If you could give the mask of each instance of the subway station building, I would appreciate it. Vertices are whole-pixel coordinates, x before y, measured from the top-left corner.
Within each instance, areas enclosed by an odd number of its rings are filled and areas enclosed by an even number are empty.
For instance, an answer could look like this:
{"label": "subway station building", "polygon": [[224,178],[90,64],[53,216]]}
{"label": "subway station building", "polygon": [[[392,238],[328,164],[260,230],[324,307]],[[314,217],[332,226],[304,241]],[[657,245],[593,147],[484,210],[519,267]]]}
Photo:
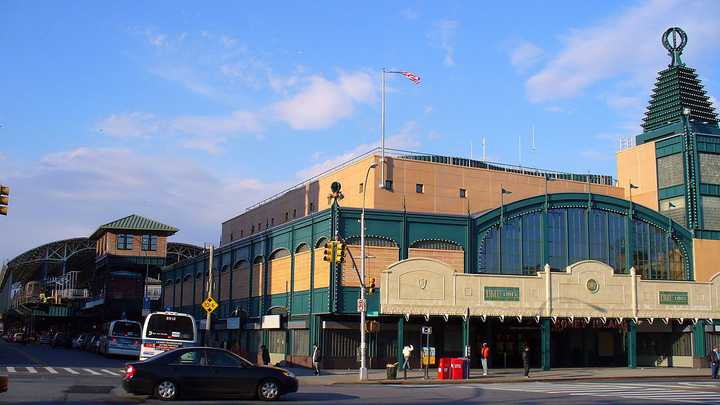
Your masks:
{"label": "subway station building", "polygon": [[[716,113],[695,72],[680,59],[688,37],[679,29],[669,29],[662,39],[672,58],[669,66],[660,72],[643,121],[644,132],[636,137],[637,145],[617,152],[617,180],[605,175],[576,174],[511,166],[455,157],[386,150],[383,171],[380,151],[374,150],[254,206],[222,224],[221,246],[215,251],[212,286],[220,307],[213,315],[211,340],[254,359],[261,344],[267,344],[273,360],[308,365],[313,343],[322,347],[324,367],[357,367],[360,335],[357,303],[361,287],[353,259],[340,264],[323,261],[323,248],[328,239],[345,239],[349,252],[359,264],[360,214],[366,208],[366,283],[375,278],[377,289],[368,299],[370,368],[401,360],[403,345],[422,346],[421,326],[434,326],[430,341],[438,356],[470,356],[473,367],[479,364],[479,346],[485,341],[491,346],[491,368],[520,367],[522,345],[531,347],[531,367],[636,366],[701,367],[708,349],[720,342],[720,279],[716,263],[720,262],[720,131]],[[162,305],[205,319],[200,304],[207,294],[208,261],[207,254],[163,268]],[[342,183],[342,200],[329,195],[332,182]]]}

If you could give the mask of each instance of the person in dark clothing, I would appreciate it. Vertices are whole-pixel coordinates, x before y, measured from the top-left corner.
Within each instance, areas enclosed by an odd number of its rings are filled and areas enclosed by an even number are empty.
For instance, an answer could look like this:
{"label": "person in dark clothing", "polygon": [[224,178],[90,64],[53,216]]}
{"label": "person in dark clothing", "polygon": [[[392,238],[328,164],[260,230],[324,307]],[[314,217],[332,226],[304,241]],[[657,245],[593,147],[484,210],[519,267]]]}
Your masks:
{"label": "person in dark clothing", "polygon": [[712,379],[718,379],[718,371],[720,367],[720,353],[717,347],[714,347],[712,351],[707,355],[711,370]]}
{"label": "person in dark clothing", "polygon": [[525,345],[522,351],[522,358],[524,369],[524,377],[529,378],[530,367],[529,364],[529,346]]}
{"label": "person in dark clothing", "polygon": [[268,366],[270,363],[270,357],[268,349],[266,346],[267,345],[261,345],[260,350],[261,348],[261,354],[263,365]]}

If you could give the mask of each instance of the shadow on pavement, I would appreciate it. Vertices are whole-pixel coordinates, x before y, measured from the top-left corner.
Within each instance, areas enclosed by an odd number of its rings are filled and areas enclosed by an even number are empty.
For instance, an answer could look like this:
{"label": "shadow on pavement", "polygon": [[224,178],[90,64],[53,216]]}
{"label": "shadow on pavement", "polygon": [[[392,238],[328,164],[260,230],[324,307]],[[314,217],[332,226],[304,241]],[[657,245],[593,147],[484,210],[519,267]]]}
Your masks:
{"label": "shadow on pavement", "polygon": [[280,398],[280,402],[287,401],[309,401],[314,403],[317,402],[330,402],[330,403],[338,401],[358,399],[358,396],[342,394],[333,392],[332,394],[324,393],[297,393],[289,394]]}

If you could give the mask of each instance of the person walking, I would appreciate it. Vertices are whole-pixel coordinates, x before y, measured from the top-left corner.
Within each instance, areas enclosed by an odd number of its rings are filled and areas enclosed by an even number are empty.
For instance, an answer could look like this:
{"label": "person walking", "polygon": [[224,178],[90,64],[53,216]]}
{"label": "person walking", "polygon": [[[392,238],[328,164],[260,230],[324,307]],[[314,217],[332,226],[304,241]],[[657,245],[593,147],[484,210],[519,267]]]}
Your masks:
{"label": "person walking", "polygon": [[405,345],[402,351],[404,359],[403,368],[405,370],[409,370],[411,369],[410,365],[410,361],[412,353],[414,349],[413,345]]}
{"label": "person walking", "polygon": [[268,366],[270,363],[270,357],[268,349],[265,345],[261,345],[260,350],[261,348],[261,354],[262,362],[264,366]]}
{"label": "person walking", "polygon": [[718,351],[718,347],[714,347],[708,356],[708,360],[710,364],[711,369],[711,373],[712,379],[718,379],[718,372],[720,365],[720,352]]}
{"label": "person walking", "polygon": [[322,356],[321,351],[316,342],[313,346],[312,361],[314,369],[314,374],[317,376],[321,375],[320,374],[319,367]]}
{"label": "person walking", "polygon": [[480,354],[482,367],[483,369],[483,376],[487,376],[488,372],[488,360],[490,356],[490,350],[487,343],[483,343],[482,346]]}
{"label": "person walking", "polygon": [[530,367],[529,364],[529,347],[526,343],[522,352],[522,358],[524,370],[524,377],[529,378]]}

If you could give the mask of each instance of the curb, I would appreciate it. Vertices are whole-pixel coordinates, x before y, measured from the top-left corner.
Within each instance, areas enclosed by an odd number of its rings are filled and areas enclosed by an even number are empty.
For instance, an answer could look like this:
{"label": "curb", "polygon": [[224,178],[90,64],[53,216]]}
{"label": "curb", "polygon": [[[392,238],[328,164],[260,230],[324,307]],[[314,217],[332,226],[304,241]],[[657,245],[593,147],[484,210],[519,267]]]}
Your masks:
{"label": "curb", "polygon": [[609,381],[627,379],[659,380],[685,378],[696,379],[709,379],[708,374],[693,374],[691,375],[672,375],[650,376],[646,375],[640,376],[629,375],[607,376],[588,376],[566,377],[550,377],[512,378],[492,377],[485,379],[451,380],[423,379],[401,380],[386,380],[360,381],[349,381],[345,382],[337,381],[331,382],[325,385],[341,385],[348,384],[371,385],[439,385],[468,384],[486,384],[509,383],[538,382],[579,381]]}

